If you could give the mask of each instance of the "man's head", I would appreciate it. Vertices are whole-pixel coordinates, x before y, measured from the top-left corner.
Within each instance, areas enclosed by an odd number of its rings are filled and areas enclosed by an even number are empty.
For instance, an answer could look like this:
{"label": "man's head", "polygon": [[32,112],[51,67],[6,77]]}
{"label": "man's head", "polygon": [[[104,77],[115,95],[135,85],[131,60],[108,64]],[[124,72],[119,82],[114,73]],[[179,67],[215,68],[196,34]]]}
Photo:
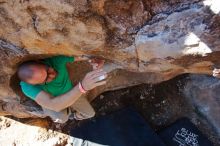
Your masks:
{"label": "man's head", "polygon": [[36,61],[28,61],[23,63],[22,63],[19,67],[17,72],[20,79],[21,80],[30,84],[34,84],[33,85],[37,84],[41,84],[46,82],[48,74],[47,71],[48,73],[48,67],[44,64],[40,62]]}

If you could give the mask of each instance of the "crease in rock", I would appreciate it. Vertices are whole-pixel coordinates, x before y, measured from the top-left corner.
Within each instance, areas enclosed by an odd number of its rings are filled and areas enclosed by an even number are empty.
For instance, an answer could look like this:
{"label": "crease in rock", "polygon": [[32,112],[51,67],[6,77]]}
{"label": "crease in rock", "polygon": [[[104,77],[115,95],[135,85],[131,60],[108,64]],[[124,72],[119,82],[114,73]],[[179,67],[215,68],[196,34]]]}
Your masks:
{"label": "crease in rock", "polygon": [[17,56],[23,56],[27,54],[27,51],[26,50],[14,45],[14,44],[8,42],[1,39],[0,40],[0,49],[5,52],[8,56],[9,57],[8,53],[12,53]]}
{"label": "crease in rock", "polygon": [[40,37],[41,35],[37,28],[39,22],[39,18],[36,16],[32,16],[33,23],[33,27],[36,32]]}

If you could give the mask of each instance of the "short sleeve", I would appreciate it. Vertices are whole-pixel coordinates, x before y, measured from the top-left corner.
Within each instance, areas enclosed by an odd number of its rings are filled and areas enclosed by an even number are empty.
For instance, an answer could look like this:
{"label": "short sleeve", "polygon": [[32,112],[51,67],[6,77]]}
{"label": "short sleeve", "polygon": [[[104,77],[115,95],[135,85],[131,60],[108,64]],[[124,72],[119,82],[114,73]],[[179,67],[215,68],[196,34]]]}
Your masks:
{"label": "short sleeve", "polygon": [[69,63],[73,63],[75,59],[74,58],[73,56],[64,56],[63,55],[59,56],[51,57],[51,60],[56,63],[63,64]]}
{"label": "short sleeve", "polygon": [[27,83],[23,82],[20,82],[20,85],[23,93],[27,96],[33,100],[35,100],[37,95],[42,91],[42,89],[36,85],[31,85]]}

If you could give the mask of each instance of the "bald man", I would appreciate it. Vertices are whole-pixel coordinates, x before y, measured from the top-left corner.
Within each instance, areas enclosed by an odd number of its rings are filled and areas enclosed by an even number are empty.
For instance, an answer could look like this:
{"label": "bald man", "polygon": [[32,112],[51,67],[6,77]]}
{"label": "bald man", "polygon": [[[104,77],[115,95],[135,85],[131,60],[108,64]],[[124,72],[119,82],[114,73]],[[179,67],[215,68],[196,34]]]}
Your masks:
{"label": "bald man", "polygon": [[88,91],[93,89],[98,86],[106,84],[105,78],[107,77],[107,73],[101,69],[101,68],[104,63],[103,61],[101,64],[93,63],[94,70],[86,74],[83,80],[74,87],[70,79],[66,64],[71,62],[85,60],[84,58],[80,57],[55,56],[56,57],[47,58],[43,60],[37,61],[29,61],[22,63],[19,67],[17,72],[19,77],[21,81],[20,84],[22,91],[25,95],[39,104],[42,108],[46,116],[50,116],[54,122],[65,123],[74,110],[74,118],[77,120],[87,119],[92,117],[96,114],[94,110],[88,101],[85,97],[85,95]]}

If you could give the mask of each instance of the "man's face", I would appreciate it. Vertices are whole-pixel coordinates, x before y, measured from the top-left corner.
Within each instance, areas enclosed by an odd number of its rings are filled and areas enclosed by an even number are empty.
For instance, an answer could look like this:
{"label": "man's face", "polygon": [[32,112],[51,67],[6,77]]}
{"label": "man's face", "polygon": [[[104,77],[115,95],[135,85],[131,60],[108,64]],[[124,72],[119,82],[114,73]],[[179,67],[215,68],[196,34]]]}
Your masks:
{"label": "man's face", "polygon": [[27,74],[28,78],[26,80],[27,83],[35,85],[36,84],[40,84],[45,83],[45,82],[47,78],[47,68],[43,65],[30,65],[28,69],[26,71],[25,69],[25,74]]}

